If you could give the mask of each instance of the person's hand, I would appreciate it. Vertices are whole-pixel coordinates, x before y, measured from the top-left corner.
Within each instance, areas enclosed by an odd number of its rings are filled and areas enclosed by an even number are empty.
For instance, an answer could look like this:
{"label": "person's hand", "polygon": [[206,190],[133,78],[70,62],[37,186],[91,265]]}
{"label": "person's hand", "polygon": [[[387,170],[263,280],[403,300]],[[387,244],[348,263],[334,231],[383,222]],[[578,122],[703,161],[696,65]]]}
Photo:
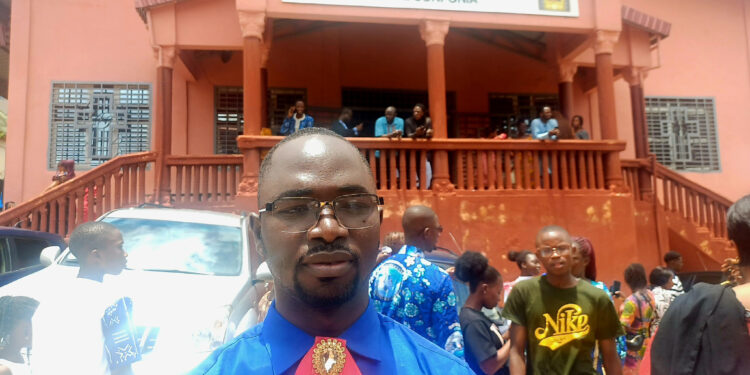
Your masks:
{"label": "person's hand", "polygon": [[425,134],[426,130],[424,126],[420,126],[416,128],[414,135],[416,137],[423,137]]}
{"label": "person's hand", "polygon": [[556,129],[552,129],[549,133],[550,133],[550,135],[558,136],[560,132],[559,129],[555,128]]}
{"label": "person's hand", "polygon": [[507,330],[506,332],[502,334],[502,336],[503,340],[507,343],[510,338],[510,330]]}
{"label": "person's hand", "polygon": [[446,271],[450,276],[451,278],[455,278],[455,267],[450,267],[446,269]]}
{"label": "person's hand", "polygon": [[287,117],[289,118],[293,117],[294,114],[296,109],[294,108],[296,107],[290,107],[288,111]]}
{"label": "person's hand", "polygon": [[356,132],[362,132],[364,127],[363,123],[361,123],[359,124],[354,128],[358,131]]}
{"label": "person's hand", "polygon": [[425,137],[428,138],[432,138],[434,133],[433,129],[427,129],[425,132]]}

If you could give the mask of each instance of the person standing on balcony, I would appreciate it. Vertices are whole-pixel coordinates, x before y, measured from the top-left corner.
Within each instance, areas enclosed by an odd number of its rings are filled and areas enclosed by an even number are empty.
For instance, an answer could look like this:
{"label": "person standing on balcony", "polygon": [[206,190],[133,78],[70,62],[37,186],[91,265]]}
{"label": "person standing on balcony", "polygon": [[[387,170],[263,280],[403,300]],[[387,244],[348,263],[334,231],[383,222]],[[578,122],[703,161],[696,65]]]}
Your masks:
{"label": "person standing on balcony", "polygon": [[350,124],[353,119],[353,113],[352,108],[344,107],[341,112],[340,116],[336,122],[331,125],[331,130],[343,137],[355,137],[360,136],[360,134],[363,130],[364,127],[363,122],[355,126],[351,126]]}
{"label": "person standing on balcony", "polygon": [[534,375],[561,374],[594,374],[592,352],[597,341],[607,375],[622,375],[621,363],[616,349],[615,338],[624,333],[613,304],[605,292],[575,277],[571,272],[572,263],[571,258],[572,242],[567,230],[558,226],[548,226],[541,229],[536,238],[537,254],[547,272],[540,277],[520,282],[514,287],[505,305],[503,316],[511,320],[510,337],[511,342],[510,365],[511,375],[525,375],[527,371],[526,355]]}
{"label": "person standing on balcony", "polygon": [[679,252],[673,251],[668,251],[664,256],[664,261],[668,269],[671,270],[674,275],[673,278],[673,285],[671,290],[678,295],[685,293],[684,287],[678,274],[682,269],[684,264],[682,256]]}
{"label": "person standing on balcony", "polygon": [[396,115],[396,107],[390,106],[385,109],[385,115],[377,119],[375,123],[375,137],[386,137],[391,138],[396,137],[400,138],[404,132],[404,120]]}
{"label": "person standing on balcony", "polygon": [[432,138],[433,134],[431,119],[426,116],[426,108],[424,104],[418,103],[413,107],[413,115],[406,120],[404,124],[404,131],[407,137],[415,138]]}
{"label": "person standing on balcony", "polygon": [[548,106],[541,108],[540,117],[533,120],[530,126],[533,139],[542,140],[557,140],[560,134],[560,130],[558,126],[558,122],[552,116],[552,109]]}
{"label": "person standing on balcony", "polygon": [[379,212],[380,199],[368,164],[354,145],[330,130],[314,128],[295,133],[272,148],[260,167],[258,193],[259,213],[251,216],[250,223],[258,250],[265,258],[274,280],[275,300],[271,305],[264,321],[240,335],[215,351],[190,374],[367,374],[409,375],[424,374],[443,374],[466,375],[472,374],[468,365],[402,325],[378,313],[368,294],[368,280],[377,258],[381,223]]}
{"label": "person standing on balcony", "polygon": [[370,297],[374,300],[375,308],[384,315],[388,316],[410,328],[432,342],[459,357],[463,357],[464,349],[452,280],[449,274],[438,266],[426,260],[424,254],[433,251],[443,230],[434,211],[427,206],[409,206],[404,213],[402,220],[406,245],[396,254],[388,258],[375,269],[370,280]]}
{"label": "person standing on balcony", "polygon": [[314,118],[305,114],[305,104],[302,100],[298,100],[293,107],[290,107],[286,118],[283,122],[280,132],[281,135],[289,135],[301,129],[314,127]]}
{"label": "person standing on balcony", "polygon": [[588,132],[583,128],[584,121],[582,116],[578,115],[574,115],[572,119],[571,125],[575,134],[575,138],[581,140],[589,140],[590,136]]}
{"label": "person standing on balcony", "polygon": [[[674,301],[662,318],[653,342],[651,353],[651,374],[700,374],[723,375],[745,375],[750,374],[750,293],[750,284],[743,284],[735,286],[698,283],[692,290]],[[739,260],[738,264],[740,272],[747,278],[750,274],[750,195],[746,195],[731,206],[727,213],[727,231],[729,239],[736,245]]]}
{"label": "person standing on balcony", "polygon": [[[424,104],[418,103],[413,107],[413,115],[406,120],[404,124],[404,132],[406,136],[415,140],[418,138],[431,139],[433,136],[433,130],[431,120],[426,114],[426,108]],[[425,167],[425,171],[427,188],[430,188],[432,178],[431,161],[430,163],[431,153],[428,153]],[[419,172],[417,172],[417,176],[419,176]]]}

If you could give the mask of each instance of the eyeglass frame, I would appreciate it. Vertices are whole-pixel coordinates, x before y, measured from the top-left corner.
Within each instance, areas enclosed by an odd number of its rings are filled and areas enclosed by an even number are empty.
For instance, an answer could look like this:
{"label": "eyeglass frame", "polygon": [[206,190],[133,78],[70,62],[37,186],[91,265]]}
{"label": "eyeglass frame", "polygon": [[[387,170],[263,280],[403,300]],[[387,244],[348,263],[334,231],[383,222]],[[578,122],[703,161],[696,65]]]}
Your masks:
{"label": "eyeglass frame", "polygon": [[[568,253],[572,252],[573,247],[572,245],[566,244],[564,245],[560,245],[555,247],[549,247],[549,246],[542,248],[537,248],[538,251],[540,255],[544,257],[548,257],[552,255],[556,252],[557,254],[562,255],[567,252]],[[567,247],[563,250],[560,249],[561,246]],[[547,255],[544,254],[548,251],[550,252],[546,254]]]}
{"label": "eyeglass frame", "polygon": [[308,231],[316,225],[320,219],[320,216],[325,206],[330,206],[333,213],[333,215],[340,226],[349,230],[357,230],[370,228],[375,225],[357,228],[350,228],[344,225],[336,214],[335,210],[334,201],[335,201],[343,197],[364,196],[368,196],[377,198],[376,212],[378,207],[384,205],[384,198],[376,194],[366,193],[356,193],[350,194],[341,195],[329,201],[321,201],[311,197],[281,197],[265,204],[265,208],[258,210],[259,215],[266,213],[272,213],[274,204],[281,199],[308,199],[317,202],[316,207],[320,209],[317,214],[317,218],[309,228],[299,231],[283,231],[287,233],[303,233]]}

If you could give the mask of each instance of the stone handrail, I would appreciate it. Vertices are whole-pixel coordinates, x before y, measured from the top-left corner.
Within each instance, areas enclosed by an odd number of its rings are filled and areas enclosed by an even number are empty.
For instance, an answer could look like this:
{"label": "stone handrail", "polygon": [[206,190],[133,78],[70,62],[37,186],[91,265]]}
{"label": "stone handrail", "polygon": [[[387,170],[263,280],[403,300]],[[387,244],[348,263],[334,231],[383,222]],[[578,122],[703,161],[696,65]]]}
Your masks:
{"label": "stone handrail", "polygon": [[115,157],[92,170],[44,192],[37,197],[0,213],[0,226],[12,226],[55,233],[65,237],[79,224],[93,220],[104,213],[113,209],[141,204],[147,202],[146,179],[146,169],[149,163],[155,162],[157,153],[153,152],[142,152]]}
{"label": "stone handrail", "polygon": [[165,161],[169,172],[169,184],[172,197],[175,203],[199,202],[210,201],[216,202],[233,200],[237,193],[237,188],[242,172],[243,160],[242,155],[218,155],[196,156],[190,155],[180,156],[172,155],[166,157]]}
{"label": "stone handrail", "polygon": [[[406,138],[389,140],[389,138],[348,138],[357,147],[369,162],[379,190],[426,190],[431,188],[419,182],[429,180],[429,171],[433,177],[433,184],[443,177],[453,190],[537,190],[541,189],[574,190],[608,189],[614,182],[608,181],[605,158],[616,157],[626,147],[623,141],[592,141],[564,140],[555,142],[530,140],[450,139],[415,140]],[[261,153],[271,148],[283,138],[274,136],[239,136],[238,145],[246,154],[245,161],[258,160],[245,167],[257,171]],[[447,156],[444,163],[439,163],[439,153]],[[257,153],[257,158],[247,156],[250,152]],[[619,176],[619,169],[615,175]]]}
{"label": "stone handrail", "polygon": [[655,195],[662,207],[666,210],[677,213],[683,218],[699,226],[708,228],[713,236],[727,239],[726,224],[726,213],[733,202],[717,193],[710,190],[694,182],[658,163],[653,158],[649,159],[642,159],[622,160],[623,173],[627,184],[633,191],[636,199],[645,199],[647,194],[639,189],[639,179],[644,175],[638,172],[644,171],[650,180],[647,186],[651,186],[653,191],[648,193]]}

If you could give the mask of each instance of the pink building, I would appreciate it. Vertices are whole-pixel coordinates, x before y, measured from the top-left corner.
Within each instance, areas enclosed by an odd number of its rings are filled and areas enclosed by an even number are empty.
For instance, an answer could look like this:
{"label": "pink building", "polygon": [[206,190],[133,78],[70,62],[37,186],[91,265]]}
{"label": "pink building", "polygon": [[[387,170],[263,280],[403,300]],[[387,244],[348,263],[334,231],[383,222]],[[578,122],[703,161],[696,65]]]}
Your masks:
{"label": "pink building", "polygon": [[[75,159],[81,172],[95,167],[121,154],[157,150],[155,176],[146,177],[145,185],[173,183],[161,187],[175,193],[174,180],[183,176],[165,166],[168,155],[202,156],[247,151],[262,127],[277,132],[289,106],[301,98],[318,125],[329,126],[342,106],[351,107],[368,132],[387,105],[395,105],[406,118],[415,102],[426,101],[436,127],[436,139],[476,138],[483,129],[500,126],[509,115],[535,117],[541,105],[550,105],[567,116],[581,115],[586,129],[600,149],[577,148],[579,167],[586,164],[585,156],[616,151],[615,139],[625,141],[624,151],[617,157],[604,156],[601,188],[627,184],[632,189],[614,189],[594,203],[585,200],[587,192],[564,199],[582,210],[565,221],[602,225],[601,243],[612,233],[625,237],[653,224],[638,216],[647,209],[631,199],[654,193],[652,184],[637,172],[622,179],[619,159],[645,158],[655,153],[657,161],[704,188],[695,194],[719,194],[733,201],[750,191],[750,148],[742,146],[745,115],[740,109],[750,100],[750,4],[745,1],[658,0],[523,0],[507,6],[491,0],[430,2],[409,5],[397,0],[159,0],[114,1],[84,0],[13,0],[11,14],[9,110],[4,200],[27,201],[40,195],[51,180],[58,160]],[[698,265],[705,255],[716,261],[725,253],[711,250],[694,235],[673,236],[650,234],[627,240],[615,250],[639,255],[621,258],[656,265],[659,251],[685,243],[704,252],[691,260]],[[436,179],[469,190],[490,176],[459,182],[474,165],[473,157],[448,160],[449,151],[436,151],[434,163],[451,170],[450,177],[435,174]],[[238,190],[252,195],[253,173],[246,166],[258,159],[257,149],[244,152],[245,172]],[[593,159],[587,159],[592,172],[563,180],[569,190],[581,189],[594,180]],[[457,241],[466,246],[486,248],[491,238],[465,231]],[[712,226],[699,217],[713,215],[684,199],[698,226]],[[616,225],[619,216],[622,210],[631,216],[623,233]],[[529,245],[526,238],[506,242],[507,247]],[[665,207],[671,205],[664,190],[657,191]],[[551,210],[555,218],[564,217],[562,205]],[[416,200],[406,195],[397,196],[401,203]],[[550,185],[531,182],[527,189]],[[237,145],[237,135],[250,136]]]}

